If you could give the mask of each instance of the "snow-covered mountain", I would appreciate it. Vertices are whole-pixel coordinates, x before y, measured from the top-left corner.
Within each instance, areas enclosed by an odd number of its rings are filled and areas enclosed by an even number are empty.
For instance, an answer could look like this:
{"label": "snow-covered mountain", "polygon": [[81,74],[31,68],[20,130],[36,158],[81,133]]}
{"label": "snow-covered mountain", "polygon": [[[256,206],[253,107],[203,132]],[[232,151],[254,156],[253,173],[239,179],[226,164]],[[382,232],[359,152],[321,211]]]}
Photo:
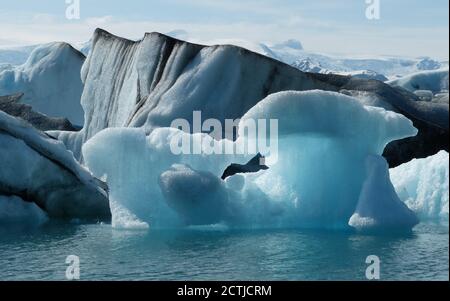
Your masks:
{"label": "snow-covered mountain", "polygon": [[325,68],[319,63],[314,63],[311,59],[308,58],[295,62],[291,65],[302,71],[307,72],[327,74],[337,74],[347,76],[352,76],[357,78],[378,80],[383,82],[389,80],[385,76],[374,71],[368,70],[364,70],[346,71],[348,72],[342,71],[330,70]]}
{"label": "snow-covered mountain", "polygon": [[[300,47],[295,47],[295,44],[288,42],[274,45],[260,43],[260,53],[279,60],[299,68],[303,71],[313,72],[320,71],[323,73],[333,73],[347,75],[358,75],[362,78],[371,78],[380,80],[402,76],[418,71],[431,70],[435,70],[445,66],[445,62],[440,62],[427,57],[423,58],[404,58],[384,56],[375,57],[369,56],[359,58],[317,53],[311,52]],[[300,45],[300,42],[296,42]]]}
{"label": "snow-covered mountain", "polygon": [[298,59],[290,64],[294,66],[302,68],[307,61],[309,65],[317,66],[329,73],[344,74],[352,75],[355,74],[363,74],[372,75],[378,80],[377,76],[381,79],[393,79],[422,70],[435,70],[440,68],[446,64],[428,58],[424,59],[413,59],[392,57],[364,58],[351,58],[341,57],[311,53],[304,51],[302,53],[298,53]]}
{"label": "snow-covered mountain", "polygon": [[80,102],[83,86],[80,76],[80,71],[85,59],[84,55],[68,44],[64,43],[51,43],[35,47],[24,64],[15,66],[11,65],[0,65],[0,95],[5,96],[20,93],[24,94],[20,101],[32,106],[33,110],[40,112],[52,117],[67,117],[74,125],[83,125],[84,115]]}
{"label": "snow-covered mountain", "polygon": [[291,65],[298,69],[305,72],[317,73],[321,73],[325,74],[332,73],[331,71],[323,67],[320,63],[321,62],[317,63],[313,62],[310,58],[305,58],[307,59],[300,60],[293,63]]}

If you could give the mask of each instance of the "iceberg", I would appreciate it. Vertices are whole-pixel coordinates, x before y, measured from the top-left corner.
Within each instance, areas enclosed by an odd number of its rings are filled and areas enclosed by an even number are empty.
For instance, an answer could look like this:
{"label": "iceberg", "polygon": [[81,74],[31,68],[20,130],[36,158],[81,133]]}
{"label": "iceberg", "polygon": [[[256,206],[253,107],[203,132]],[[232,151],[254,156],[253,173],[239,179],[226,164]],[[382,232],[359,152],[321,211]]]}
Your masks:
{"label": "iceberg", "polygon": [[255,104],[269,94],[284,90],[334,89],[326,83],[315,79],[285,64],[232,45],[204,46],[180,41],[158,33],[148,33],[141,41],[132,41],[117,37],[98,28],[92,40],[92,48],[87,59],[82,68],[82,79],[85,84],[81,101],[85,114],[85,123],[82,131],[78,134],[61,132],[52,134],[57,135],[80,160],[82,144],[100,131],[108,127],[145,127],[147,133],[157,127],[167,127],[175,118],[184,118],[191,121],[194,109],[201,111],[205,118],[215,118],[222,121],[227,118],[234,119],[239,118]]}
{"label": "iceberg", "polygon": [[149,225],[153,228],[163,224],[167,226],[174,222],[172,218],[170,209],[162,199],[161,192],[158,185],[158,178],[160,174],[171,166],[172,162],[177,162],[170,153],[169,140],[174,133],[174,129],[156,129],[147,137],[143,129],[137,128],[109,128],[100,132],[83,145],[83,155],[86,165],[95,176],[105,181],[109,188],[109,197],[112,215],[112,226],[118,228],[136,228],[141,228]]}
{"label": "iceberg", "polygon": [[449,153],[445,151],[441,151],[438,153],[425,159],[415,159],[390,170],[390,174],[391,180],[400,198],[419,216],[421,220],[442,220],[448,222],[449,216]]}
{"label": "iceberg", "polygon": [[434,94],[442,92],[449,92],[449,71],[448,67],[444,68],[430,71],[423,71],[414,73],[388,82],[389,85],[400,87],[409,91],[414,92],[418,90],[426,90],[430,91]]}
{"label": "iceberg", "polygon": [[83,125],[84,119],[84,114],[80,102],[83,86],[80,76],[81,67],[85,59],[84,55],[76,50],[68,44],[64,43],[51,43],[38,46],[33,50],[25,63],[17,66],[11,66],[4,68],[0,68],[0,95],[10,95],[20,93],[24,94],[21,100],[25,104],[31,105],[33,109],[49,116],[54,117],[66,117],[74,124],[79,125]]}
{"label": "iceberg", "polygon": [[[290,91],[271,94],[253,107],[243,116],[239,124],[239,136],[236,141],[222,140],[217,143],[224,145],[231,144],[237,149],[248,143],[257,143],[247,133],[244,126],[248,120],[265,119],[279,119],[279,149],[276,161],[273,154],[266,154],[268,169],[249,174],[240,174],[229,177],[224,181],[219,179],[226,167],[233,163],[245,164],[256,154],[209,154],[204,147],[214,139],[205,133],[186,133],[177,129],[164,127],[157,128],[147,135],[143,128],[111,128],[103,130],[86,142],[81,149],[85,163],[95,176],[106,181],[110,190],[110,200],[128,211],[135,221],[145,222],[151,227],[171,227],[185,225],[225,224],[232,227],[297,227],[339,229],[348,228],[349,220],[356,211],[359,203],[376,206],[377,199],[361,196],[364,186],[391,186],[388,177],[375,177],[370,174],[366,162],[369,157],[380,161],[384,147],[391,141],[415,135],[417,131],[410,120],[399,114],[379,108],[364,106],[356,99],[339,93],[315,90],[302,92]],[[202,153],[195,155],[183,154],[175,155],[170,150],[171,140],[180,135],[196,143],[202,138],[210,141],[201,145]],[[414,226],[414,222],[404,222],[413,219],[414,214],[406,207],[395,212],[397,216],[382,226],[389,228]],[[392,190],[386,189],[380,192],[384,205],[395,207],[399,202]],[[364,211],[366,215],[383,223],[387,219],[379,219],[378,212]],[[387,164],[378,166],[378,172],[388,174]],[[113,211],[112,221],[117,219]]]}
{"label": "iceberg", "polygon": [[432,155],[442,150],[448,151],[449,147],[449,107],[448,102],[420,101],[419,97],[414,94],[399,87],[395,87],[392,89],[387,88],[387,85],[377,81],[363,81],[359,79],[356,79],[344,85],[341,92],[355,97],[361,100],[364,104],[381,107],[402,114],[413,122],[414,126],[419,130],[418,135],[391,142],[385,149],[383,155],[387,160],[390,167],[394,167],[410,161],[415,158],[424,158]]}
{"label": "iceberg", "polygon": [[231,45],[203,46],[182,41],[157,33],[148,33],[140,41],[133,41],[118,37],[97,28],[92,40],[91,49],[82,69],[82,77],[84,88],[81,103],[85,113],[85,122],[82,131],[78,133],[59,131],[49,133],[64,142],[79,161],[83,162],[81,150],[84,143],[103,129],[114,127],[136,127],[143,128],[147,135],[157,127],[168,127],[173,119],[182,118],[192,122],[192,111],[201,111],[205,119],[212,118],[220,120],[241,118],[247,111],[267,96],[277,92],[290,90],[301,91],[319,89],[333,92],[348,90],[372,93],[380,100],[375,103],[387,103],[393,111],[404,115],[414,122],[415,127],[419,129],[419,136],[398,142],[393,142],[393,146],[387,148],[385,155],[391,167],[410,161],[412,158],[429,156],[441,149],[448,149],[448,105],[440,103],[430,103],[422,104],[413,93],[395,88],[378,81],[340,75],[305,73],[293,67],[259,54]]}
{"label": "iceberg", "polygon": [[417,216],[400,200],[389,178],[388,164],[384,158],[379,156],[367,156],[366,163],[367,176],[362,188],[355,213],[351,217],[349,221],[349,225],[359,230],[372,231],[379,231],[387,228],[400,230],[405,229],[410,229],[414,226],[419,223]]}
{"label": "iceberg", "polygon": [[51,217],[62,218],[77,218],[85,220],[109,220],[110,212],[106,186],[100,181],[94,178],[88,170],[83,167],[76,161],[71,152],[66,149],[63,143],[34,128],[26,122],[0,111],[0,195],[17,197],[25,201],[34,203]]}
{"label": "iceberg", "polygon": [[4,196],[0,195],[0,225],[5,224],[17,224],[31,226],[38,226],[44,223],[48,220],[47,214],[42,210],[34,203],[30,202],[26,202],[20,198],[16,196]]}
{"label": "iceberg", "polygon": [[[251,109],[243,118],[275,118],[279,120],[279,162],[273,166],[270,165],[270,157],[267,161],[270,168],[259,177],[260,188],[270,195],[277,195],[279,190],[284,192],[282,198],[289,197],[296,206],[297,217],[304,224],[315,227],[319,224],[323,227],[342,228],[355,211],[365,179],[369,179],[368,171],[370,167],[366,166],[367,156],[381,156],[386,145],[392,141],[416,135],[417,131],[410,120],[401,115],[375,107],[362,106],[357,99],[330,92],[316,91],[306,92],[287,92],[271,95]],[[398,224],[404,217],[401,213],[397,217]],[[373,176],[371,182],[383,180]],[[388,191],[379,191],[380,198]],[[273,183],[282,183],[282,189]]]}
{"label": "iceberg", "polygon": [[239,207],[234,208],[228,197],[226,188],[221,179],[211,172],[195,170],[185,165],[173,165],[170,169],[162,173],[159,180],[159,185],[163,195],[168,205],[176,211],[187,225],[208,225],[234,220],[240,212]]}
{"label": "iceberg", "polygon": [[18,94],[5,96],[0,96],[0,110],[8,114],[22,119],[26,121],[32,125],[37,129],[44,131],[54,130],[73,131],[79,130],[74,126],[71,123],[67,118],[49,117],[39,112],[34,111],[30,105],[24,104],[19,101],[23,96],[23,92]]}

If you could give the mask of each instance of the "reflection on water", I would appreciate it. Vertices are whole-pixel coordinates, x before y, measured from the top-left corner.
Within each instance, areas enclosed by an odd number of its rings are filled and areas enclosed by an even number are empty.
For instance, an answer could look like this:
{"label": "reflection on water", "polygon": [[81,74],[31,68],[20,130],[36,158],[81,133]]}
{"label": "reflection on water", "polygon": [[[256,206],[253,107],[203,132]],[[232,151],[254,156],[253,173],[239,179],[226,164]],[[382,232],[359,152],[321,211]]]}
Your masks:
{"label": "reflection on water", "polygon": [[80,257],[81,280],[117,280],[122,279],[139,280],[290,280],[365,279],[366,256],[377,255],[381,261],[381,279],[416,280],[427,280],[432,279],[449,280],[449,236],[448,225],[420,224],[409,235],[367,235],[337,232],[290,230],[228,230],[224,228],[206,228],[166,231],[132,231],[114,230],[108,225],[80,225],[52,223],[37,229],[15,228],[0,226],[0,279],[36,280],[41,279],[65,280],[66,257],[73,254]]}

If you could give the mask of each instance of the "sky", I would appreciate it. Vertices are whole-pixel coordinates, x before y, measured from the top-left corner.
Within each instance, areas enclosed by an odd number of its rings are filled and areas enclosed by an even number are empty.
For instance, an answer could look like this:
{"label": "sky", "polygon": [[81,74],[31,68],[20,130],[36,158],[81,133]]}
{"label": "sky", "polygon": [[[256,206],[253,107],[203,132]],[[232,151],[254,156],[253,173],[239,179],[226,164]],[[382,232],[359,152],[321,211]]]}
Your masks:
{"label": "sky", "polygon": [[[442,60],[448,60],[449,46],[449,0],[265,0],[95,0],[0,0],[0,47],[37,44],[58,41],[73,43],[87,42],[95,29],[99,27],[123,37],[138,39],[146,32],[156,31],[165,33],[177,30],[187,31],[189,40],[207,44],[225,40],[237,40],[254,42],[277,43],[290,39],[300,40],[307,51],[352,55],[389,55],[408,57],[417,57],[428,56]],[[370,4],[365,2],[379,1],[380,14],[379,19],[367,19],[366,10]],[[66,14],[67,8],[75,1],[80,1],[80,19],[67,19]]]}

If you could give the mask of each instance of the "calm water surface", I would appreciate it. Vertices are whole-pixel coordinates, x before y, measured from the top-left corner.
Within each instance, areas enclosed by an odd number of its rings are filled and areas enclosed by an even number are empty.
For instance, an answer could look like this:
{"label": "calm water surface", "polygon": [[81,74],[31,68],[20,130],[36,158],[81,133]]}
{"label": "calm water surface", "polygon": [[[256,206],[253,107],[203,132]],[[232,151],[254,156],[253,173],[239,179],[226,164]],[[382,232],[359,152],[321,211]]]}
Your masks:
{"label": "calm water surface", "polygon": [[347,280],[365,280],[366,259],[367,255],[377,255],[381,261],[381,280],[449,280],[449,225],[425,224],[421,223],[409,235],[365,235],[348,233],[293,230],[251,230],[197,229],[166,231],[132,231],[114,230],[108,225],[49,224],[37,229],[23,229],[0,226],[0,280],[65,280],[66,257],[73,254],[80,257],[81,280],[326,280],[330,279]]}

